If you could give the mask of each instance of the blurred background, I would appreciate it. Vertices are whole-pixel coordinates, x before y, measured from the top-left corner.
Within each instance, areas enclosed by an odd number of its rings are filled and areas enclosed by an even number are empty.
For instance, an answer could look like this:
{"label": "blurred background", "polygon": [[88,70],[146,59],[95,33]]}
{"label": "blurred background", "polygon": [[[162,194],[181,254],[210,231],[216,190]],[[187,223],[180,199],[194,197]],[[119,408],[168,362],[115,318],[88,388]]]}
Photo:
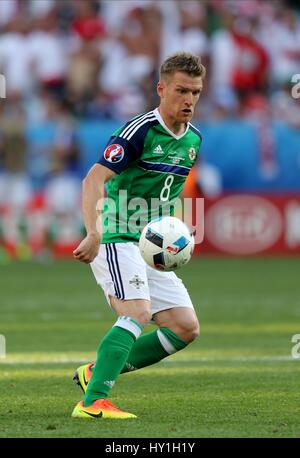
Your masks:
{"label": "blurred background", "polygon": [[69,256],[84,233],[80,204],[81,180],[99,155],[113,131],[135,114],[150,110],[159,105],[156,90],[159,66],[168,55],[179,50],[191,51],[201,56],[207,69],[204,90],[193,122],[203,135],[201,155],[185,186],[183,196],[205,196],[205,242],[198,248],[201,252],[236,255],[279,253],[300,255],[300,90],[296,85],[300,78],[300,6],[297,0],[112,0],[0,0],[0,72],[5,78],[5,97],[0,98],[0,264],[15,259],[39,259]]}

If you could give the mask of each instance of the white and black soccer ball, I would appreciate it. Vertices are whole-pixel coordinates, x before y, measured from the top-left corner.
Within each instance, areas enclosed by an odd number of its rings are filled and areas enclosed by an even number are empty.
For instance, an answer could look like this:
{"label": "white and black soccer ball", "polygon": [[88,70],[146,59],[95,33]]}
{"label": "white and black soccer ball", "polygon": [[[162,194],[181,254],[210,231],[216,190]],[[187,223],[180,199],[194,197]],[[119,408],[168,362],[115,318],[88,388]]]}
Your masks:
{"label": "white and black soccer ball", "polygon": [[141,234],[139,245],[140,253],[147,264],[153,268],[163,271],[172,271],[180,268],[189,262],[193,253],[194,247],[194,237],[186,224],[176,217],[166,216],[152,221],[145,226]]}

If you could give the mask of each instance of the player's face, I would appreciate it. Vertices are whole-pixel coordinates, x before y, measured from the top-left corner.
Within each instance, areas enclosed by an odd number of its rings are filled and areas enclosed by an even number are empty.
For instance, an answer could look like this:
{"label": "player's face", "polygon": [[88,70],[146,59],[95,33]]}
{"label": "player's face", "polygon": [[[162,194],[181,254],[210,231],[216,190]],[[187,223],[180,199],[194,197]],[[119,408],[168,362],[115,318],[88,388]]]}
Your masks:
{"label": "player's face", "polygon": [[182,72],[177,72],[172,75],[166,77],[159,82],[157,87],[158,93],[161,99],[161,103],[160,105],[169,117],[173,119],[176,123],[187,123],[192,119],[196,105],[199,99],[203,86],[202,77],[194,77]]}

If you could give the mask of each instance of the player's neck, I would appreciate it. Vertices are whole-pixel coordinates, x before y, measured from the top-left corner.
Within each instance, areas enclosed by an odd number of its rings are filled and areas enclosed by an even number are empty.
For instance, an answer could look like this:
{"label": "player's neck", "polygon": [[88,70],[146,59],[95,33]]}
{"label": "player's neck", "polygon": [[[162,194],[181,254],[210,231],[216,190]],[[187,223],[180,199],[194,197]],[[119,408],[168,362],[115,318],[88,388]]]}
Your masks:
{"label": "player's neck", "polygon": [[166,112],[165,113],[161,106],[158,109],[161,117],[167,128],[177,136],[181,135],[186,131],[187,125],[186,123],[182,123],[176,122],[173,117],[169,116]]}

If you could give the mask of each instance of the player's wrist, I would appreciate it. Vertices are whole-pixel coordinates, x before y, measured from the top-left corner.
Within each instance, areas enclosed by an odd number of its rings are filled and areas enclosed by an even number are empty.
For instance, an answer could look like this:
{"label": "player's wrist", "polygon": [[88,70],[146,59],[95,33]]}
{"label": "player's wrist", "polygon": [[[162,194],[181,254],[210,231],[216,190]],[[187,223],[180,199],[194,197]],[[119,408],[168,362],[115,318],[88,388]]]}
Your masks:
{"label": "player's wrist", "polygon": [[101,235],[98,232],[94,231],[90,231],[92,232],[88,232],[87,235],[88,237],[93,238],[98,241],[102,240],[101,239]]}

